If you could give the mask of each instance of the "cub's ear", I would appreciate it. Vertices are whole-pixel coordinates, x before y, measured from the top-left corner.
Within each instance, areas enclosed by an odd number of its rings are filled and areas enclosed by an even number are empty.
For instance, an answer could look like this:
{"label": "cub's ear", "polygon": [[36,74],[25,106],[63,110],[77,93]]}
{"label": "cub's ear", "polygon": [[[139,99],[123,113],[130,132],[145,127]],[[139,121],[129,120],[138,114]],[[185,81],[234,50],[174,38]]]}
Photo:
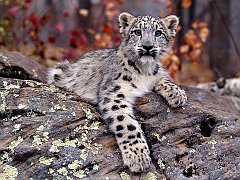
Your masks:
{"label": "cub's ear", "polygon": [[119,20],[119,24],[120,32],[121,33],[123,37],[127,35],[130,29],[132,24],[133,24],[136,19],[134,16],[129,13],[125,12],[124,12],[120,14],[118,20]]}
{"label": "cub's ear", "polygon": [[176,34],[176,30],[179,23],[179,20],[177,16],[174,15],[170,15],[164,18],[163,19],[164,23],[170,34],[170,36],[174,37]]}

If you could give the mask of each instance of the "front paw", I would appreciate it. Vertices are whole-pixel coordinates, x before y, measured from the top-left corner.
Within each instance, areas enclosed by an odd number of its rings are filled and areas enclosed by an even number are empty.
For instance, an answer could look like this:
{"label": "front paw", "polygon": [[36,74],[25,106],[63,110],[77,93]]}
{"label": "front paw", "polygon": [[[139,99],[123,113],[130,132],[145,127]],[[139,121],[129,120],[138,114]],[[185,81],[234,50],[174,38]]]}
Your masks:
{"label": "front paw", "polygon": [[150,156],[150,152],[148,148],[147,144],[143,143],[136,143],[138,144],[134,144],[131,146],[126,146],[123,148],[120,147],[120,148],[122,152],[122,156],[124,164],[125,165],[128,167],[131,172],[142,172],[147,170],[150,168],[151,160]]}
{"label": "front paw", "polygon": [[187,97],[185,91],[176,86],[177,87],[173,88],[173,91],[167,93],[167,95],[165,97],[168,102],[168,104],[172,107],[177,107],[185,105],[187,101]]}

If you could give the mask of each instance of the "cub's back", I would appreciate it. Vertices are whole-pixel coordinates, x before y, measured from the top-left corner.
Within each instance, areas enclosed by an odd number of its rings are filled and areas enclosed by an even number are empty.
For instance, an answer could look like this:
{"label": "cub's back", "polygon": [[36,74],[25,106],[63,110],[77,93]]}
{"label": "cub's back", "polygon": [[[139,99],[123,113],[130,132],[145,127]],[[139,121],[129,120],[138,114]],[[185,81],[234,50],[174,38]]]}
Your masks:
{"label": "cub's back", "polygon": [[97,102],[97,95],[99,90],[99,86],[105,75],[112,71],[112,68],[116,69],[117,68],[113,65],[116,58],[116,49],[105,49],[103,50],[99,50],[90,52],[85,54],[78,59],[76,63],[71,64],[67,61],[64,62],[57,65],[52,69],[50,71],[48,77],[48,83],[51,83],[61,87],[65,87],[76,92],[78,94],[83,98],[87,99],[95,103]]}

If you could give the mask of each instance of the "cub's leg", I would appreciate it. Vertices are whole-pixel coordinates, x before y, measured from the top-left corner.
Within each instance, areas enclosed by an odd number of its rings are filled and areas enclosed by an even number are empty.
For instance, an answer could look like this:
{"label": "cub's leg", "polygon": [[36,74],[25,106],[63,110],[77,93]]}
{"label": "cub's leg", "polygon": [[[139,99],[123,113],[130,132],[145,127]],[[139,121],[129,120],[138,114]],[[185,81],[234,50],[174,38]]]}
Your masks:
{"label": "cub's leg", "polygon": [[[99,107],[101,111],[102,116],[107,124],[108,124],[110,129],[114,134],[118,145],[121,152],[122,158],[125,165],[128,166],[131,172],[138,172],[143,171],[149,168],[151,161],[150,155],[149,157],[150,152],[143,133],[138,122],[135,119],[133,115],[132,105],[130,102],[121,91],[119,86],[114,86],[113,90],[102,93],[100,98]],[[119,92],[112,92],[117,91]]]}
{"label": "cub's leg", "polygon": [[185,104],[187,101],[187,97],[184,90],[180,89],[180,87],[179,87],[173,83],[166,77],[165,77],[161,79],[156,83],[154,88],[156,92],[162,95],[167,101],[170,106],[175,107],[181,106]]}

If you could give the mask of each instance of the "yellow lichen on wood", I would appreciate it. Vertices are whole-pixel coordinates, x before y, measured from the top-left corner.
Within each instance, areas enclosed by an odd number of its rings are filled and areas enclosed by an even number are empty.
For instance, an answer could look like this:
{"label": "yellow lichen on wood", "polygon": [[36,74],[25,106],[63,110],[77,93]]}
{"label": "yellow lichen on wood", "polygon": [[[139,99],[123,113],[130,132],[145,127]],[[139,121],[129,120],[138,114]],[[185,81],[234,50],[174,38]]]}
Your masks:
{"label": "yellow lichen on wood", "polygon": [[59,152],[58,147],[78,147],[76,146],[81,144],[80,143],[78,139],[68,140],[70,139],[65,139],[65,141],[63,141],[59,139],[54,141],[53,140],[52,145],[49,150],[51,152]]}
{"label": "yellow lichen on wood", "polygon": [[142,173],[141,178],[140,176],[140,180],[157,180],[157,178],[155,174],[151,172],[147,172],[149,173]]}
{"label": "yellow lichen on wood", "polygon": [[14,141],[12,141],[8,147],[11,151],[12,152],[14,152],[15,147],[17,147],[23,140],[24,139],[20,136],[18,136],[18,139]]}
{"label": "yellow lichen on wood", "polygon": [[130,175],[123,171],[119,174],[122,180],[131,180],[131,179]]}
{"label": "yellow lichen on wood", "polygon": [[48,166],[51,165],[52,161],[53,163],[53,158],[44,157],[40,157],[39,160],[40,163]]}
{"label": "yellow lichen on wood", "polygon": [[18,172],[17,168],[14,167],[9,165],[5,165],[3,168],[3,172],[1,173],[0,174],[0,179],[3,180],[15,180],[17,178]]}
{"label": "yellow lichen on wood", "polygon": [[161,159],[160,160],[159,158],[157,163],[160,169],[163,170],[165,169],[165,165]]}

